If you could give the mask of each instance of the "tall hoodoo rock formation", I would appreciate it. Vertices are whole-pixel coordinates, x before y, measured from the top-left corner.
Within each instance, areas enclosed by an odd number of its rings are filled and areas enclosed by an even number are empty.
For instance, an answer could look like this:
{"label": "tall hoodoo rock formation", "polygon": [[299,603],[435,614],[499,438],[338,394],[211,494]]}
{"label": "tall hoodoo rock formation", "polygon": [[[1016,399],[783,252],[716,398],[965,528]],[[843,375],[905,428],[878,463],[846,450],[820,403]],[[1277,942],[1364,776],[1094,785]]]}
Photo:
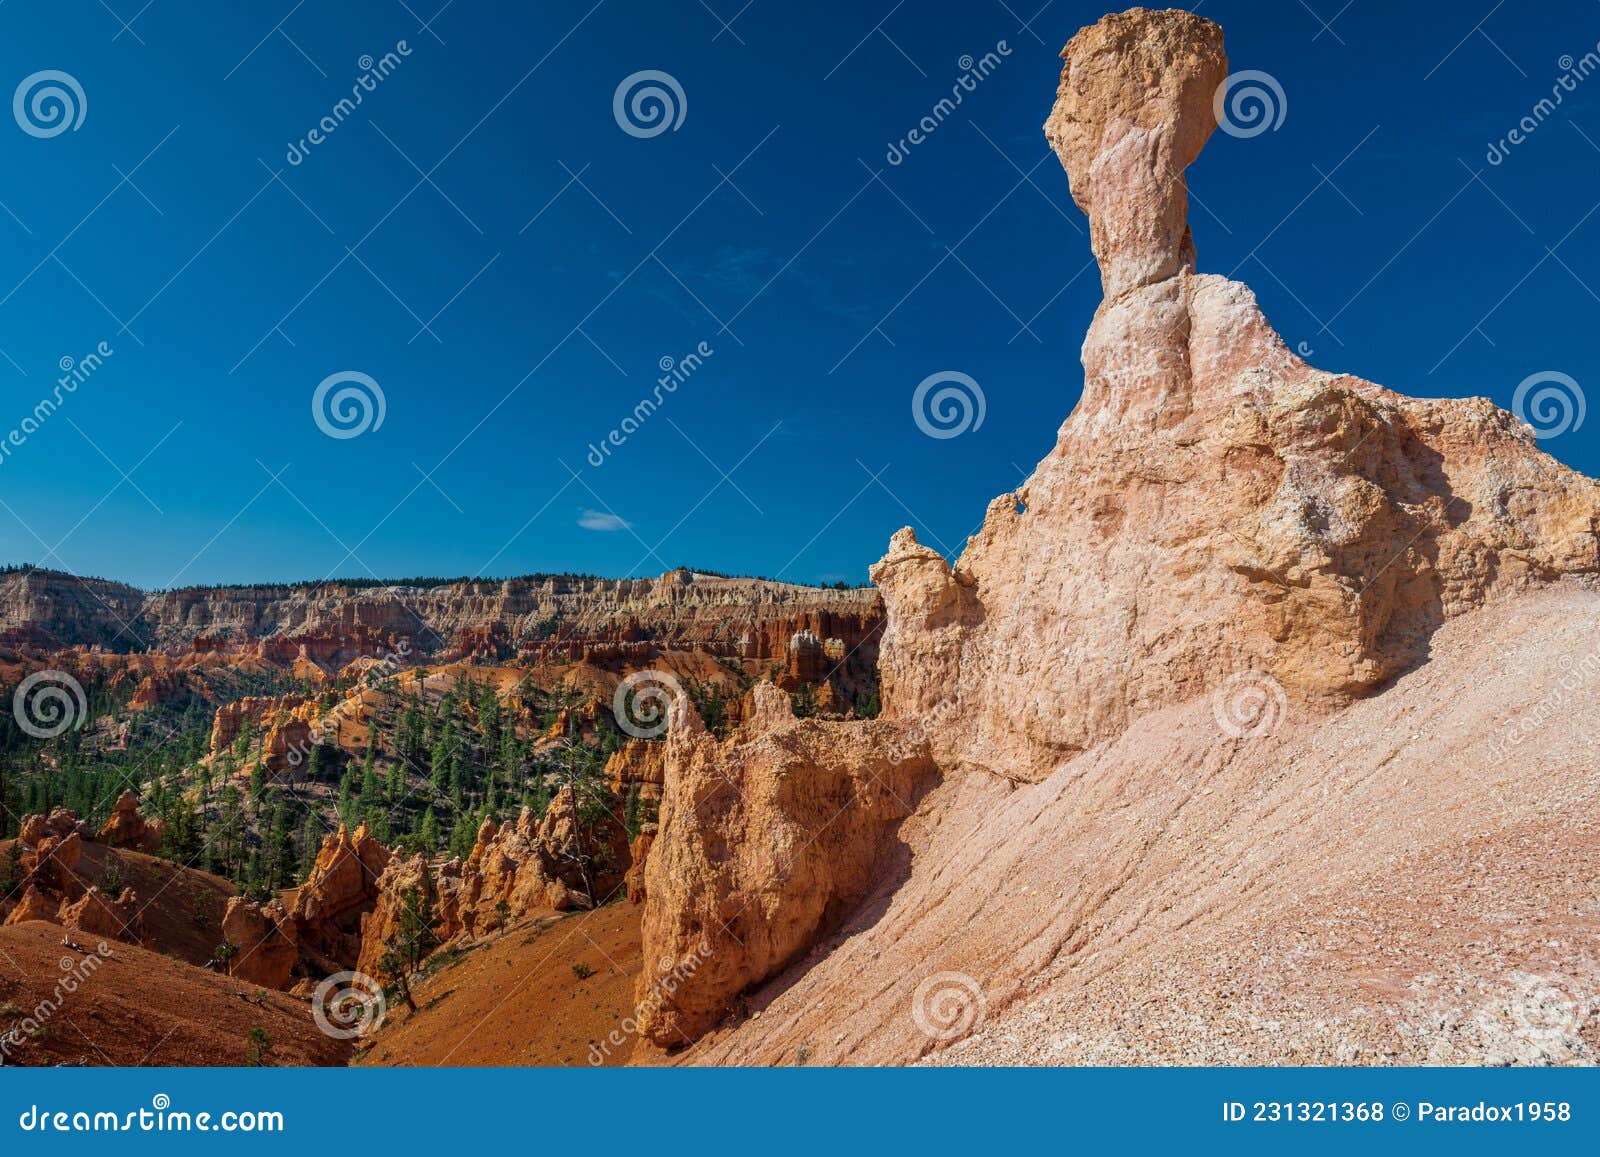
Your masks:
{"label": "tall hoodoo rock formation", "polygon": [[[1299,713],[1332,712],[1376,691],[1426,657],[1432,635],[1450,618],[1562,577],[1600,571],[1600,486],[1541,454],[1528,427],[1483,399],[1419,400],[1306,364],[1271,329],[1245,285],[1197,272],[1184,173],[1216,126],[1213,99],[1228,72],[1219,27],[1188,12],[1135,10],[1108,17],[1072,37],[1046,134],[1088,219],[1105,295],[1083,344],[1084,392],[1050,452],[1020,489],[997,498],[954,566],[902,529],[872,573],[888,612],[880,653],[884,717],[866,725],[794,721],[765,703],[734,739],[719,745],[691,726],[668,739],[660,826],[646,864],[645,960],[673,964],[705,936],[710,959],[668,992],[648,967],[638,990],[648,1037],[667,1047],[703,1032],[747,989],[795,962],[866,892],[858,875],[868,871],[906,934],[982,864],[984,825],[963,817],[971,840],[912,871],[908,912],[894,908],[879,857],[900,814],[866,789],[891,782],[908,793],[907,767],[942,772],[941,798],[1002,798],[1010,785],[1038,783],[1092,746],[1122,736],[1140,717],[1189,703],[1243,674],[1282,691]],[[1052,882],[1061,929],[1025,944],[1038,969],[1083,944],[1118,889],[1080,876]],[[1025,830],[1035,842],[1090,832],[1097,805],[1067,770],[1011,810],[1063,808],[1066,818]],[[812,791],[836,802],[820,862],[791,871],[792,853],[816,833]],[[1009,890],[982,877],[966,915],[1004,909]],[[897,987],[898,976],[855,977],[851,1000],[865,1004]],[[1160,825],[1125,839],[1130,876]],[[1205,749],[1196,765],[1227,767],[1231,749]]]}
{"label": "tall hoodoo rock formation", "polygon": [[872,574],[885,596],[889,619],[881,655],[887,716],[940,716],[929,732],[942,763],[974,763],[1016,779],[1037,780],[1067,756],[1120,732],[1139,714],[1210,691],[1235,673],[1264,670],[1295,700],[1329,708],[1371,691],[1424,657],[1429,637],[1444,619],[1540,581],[1597,570],[1597,486],[1541,453],[1525,425],[1483,399],[1420,400],[1308,365],[1285,346],[1243,284],[1196,271],[1183,172],[1214,129],[1213,96],[1227,73],[1220,28],[1188,12],[1136,10],[1108,17],[1073,36],[1046,135],[1066,169],[1075,200],[1088,215],[1105,293],[1083,347],[1084,392],[1052,450],[1021,489],[992,502],[984,525],[952,568],[902,530]]}

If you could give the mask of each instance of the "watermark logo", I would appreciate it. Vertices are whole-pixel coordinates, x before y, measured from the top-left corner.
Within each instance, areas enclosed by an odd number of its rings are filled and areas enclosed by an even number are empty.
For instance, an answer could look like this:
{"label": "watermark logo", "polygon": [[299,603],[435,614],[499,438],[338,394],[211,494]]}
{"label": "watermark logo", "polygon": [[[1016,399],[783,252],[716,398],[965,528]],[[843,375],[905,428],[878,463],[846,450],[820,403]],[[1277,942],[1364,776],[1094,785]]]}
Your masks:
{"label": "watermark logo", "polygon": [[22,1010],[22,1016],[0,1032],[0,1066],[11,1057],[12,1050],[23,1046],[26,1041],[38,1036],[56,1013],[63,1007],[67,996],[74,993],[97,972],[103,960],[112,957],[112,951],[105,941],[99,941],[94,954],[86,954],[80,960],[77,956],[63,955],[58,964],[61,974],[51,993],[30,1010]]}
{"label": "watermark logo", "polygon": [[1275,131],[1284,123],[1287,113],[1287,99],[1281,84],[1271,75],[1261,70],[1246,70],[1229,75],[1214,92],[1213,109],[1218,126],[1229,135],[1243,139],[1257,136],[1269,130]]}
{"label": "watermark logo", "polygon": [[315,989],[312,1001],[312,1017],[321,1032],[333,1039],[350,1040],[381,1027],[386,1017],[387,1002],[382,985],[373,977],[358,971],[345,971],[328,976]]}
{"label": "watermark logo", "polygon": [[686,119],[687,104],[685,92],[675,77],[659,70],[645,70],[631,74],[620,83],[614,92],[613,109],[616,122],[623,131],[633,137],[644,139],[656,137],[669,130],[676,132]]}
{"label": "watermark logo", "polygon": [[942,371],[926,377],[916,388],[911,401],[912,415],[917,428],[928,437],[943,440],[954,438],[968,431],[980,429],[986,415],[986,400],[983,390],[971,376],[957,371]]}
{"label": "watermark logo", "polygon": [[7,461],[15,451],[24,445],[64,403],[67,396],[73,393],[95,373],[115,351],[106,341],[101,341],[95,348],[78,360],[66,354],[57,363],[62,373],[50,395],[41,397],[30,412],[25,413],[17,425],[0,437],[0,463]]}
{"label": "watermark logo", "polygon": [[1503,163],[1514,148],[1524,142],[1546,122],[1564,103],[1566,96],[1573,94],[1586,79],[1600,69],[1600,43],[1577,60],[1570,54],[1563,55],[1556,61],[1561,73],[1550,87],[1550,96],[1539,98],[1504,136],[1488,144],[1484,159],[1493,167]]}
{"label": "watermark logo", "polygon": [[941,97],[905,136],[887,146],[884,159],[892,166],[898,166],[906,160],[913,148],[925,142],[955,111],[969,94],[974,93],[982,82],[990,76],[1013,51],[1006,40],[1000,40],[994,50],[977,59],[968,53],[957,61],[961,73],[951,88],[949,97]]}
{"label": "watermark logo", "polygon": [[316,387],[311,402],[311,411],[317,427],[327,436],[341,440],[350,439],[380,428],[386,415],[386,397],[378,382],[369,375],[356,371],[340,371],[327,377]]}
{"label": "watermark logo", "polygon": [[58,670],[43,670],[29,675],[20,682],[13,696],[13,714],[19,726],[26,734],[39,739],[53,739],[71,729],[80,728],[87,716],[88,708],[85,692],[78,680],[68,673]]}
{"label": "watermark logo", "polygon": [[1558,371],[1546,370],[1528,376],[1516,387],[1512,402],[1512,412],[1531,428],[1537,439],[1553,438],[1581,428],[1586,415],[1586,400],[1583,390],[1572,376]]}
{"label": "watermark logo", "polygon": [[86,119],[87,103],[83,88],[74,76],[59,70],[42,70],[29,75],[16,88],[13,101],[14,119],[24,132],[37,138],[45,139],[57,136],[69,130],[77,131]]}
{"label": "watermark logo", "polygon": [[1253,670],[1237,674],[1224,681],[1212,694],[1212,708],[1214,719],[1225,736],[1237,739],[1252,739],[1273,735],[1282,721],[1287,705],[1287,697],[1281,684],[1265,671]]}
{"label": "watermark logo", "polygon": [[681,709],[686,700],[686,693],[681,683],[670,673],[654,669],[631,673],[620,682],[613,696],[613,715],[620,728],[634,739],[653,739],[665,734],[670,726],[672,713]]}
{"label": "watermark logo", "polygon": [[413,52],[406,40],[399,40],[393,49],[376,60],[370,54],[362,55],[357,62],[361,73],[350,87],[350,96],[340,98],[304,137],[288,144],[285,157],[290,166],[298,166],[304,162],[314,148],[328,139],[363,103],[366,95],[373,93]]}
{"label": "watermark logo", "polygon": [[694,349],[678,358],[667,355],[661,357],[657,364],[661,374],[651,394],[639,399],[629,414],[598,443],[590,442],[586,459],[594,469],[603,466],[615,449],[624,445],[664,403],[667,396],[673,394],[714,355],[715,349],[703,339]]}
{"label": "watermark logo", "polygon": [[913,1019],[919,1028],[932,1039],[944,1042],[954,1041],[970,1034],[981,1026],[987,1015],[987,1001],[976,979],[964,973],[951,971],[937,973],[923,979],[914,992],[912,1007]]}

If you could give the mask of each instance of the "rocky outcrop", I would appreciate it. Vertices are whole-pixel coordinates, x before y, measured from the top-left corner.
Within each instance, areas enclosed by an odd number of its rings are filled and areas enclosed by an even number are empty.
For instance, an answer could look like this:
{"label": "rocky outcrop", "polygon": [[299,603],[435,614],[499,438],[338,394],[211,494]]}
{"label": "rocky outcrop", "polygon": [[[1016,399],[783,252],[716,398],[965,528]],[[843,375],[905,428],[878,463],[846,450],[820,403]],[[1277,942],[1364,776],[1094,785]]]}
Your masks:
{"label": "rocky outcrop", "polygon": [[654,823],[646,823],[630,845],[630,856],[631,862],[625,877],[626,894],[630,903],[636,905],[643,904],[647,896],[645,876],[649,853],[659,827]]}
{"label": "rocky outcrop", "polygon": [[238,896],[229,899],[221,926],[222,941],[235,950],[230,958],[223,962],[228,974],[246,983],[269,989],[287,989],[301,959],[292,924],[286,918],[281,903],[275,901],[262,906]]}
{"label": "rocky outcrop", "polygon": [[12,925],[30,921],[41,921],[59,923],[60,900],[43,892],[36,883],[29,883],[25,889],[21,898],[5,919],[4,924]]}
{"label": "rocky outcrop", "polygon": [[292,707],[286,706],[270,717],[262,742],[262,763],[269,775],[294,774],[308,764],[316,726],[321,714],[318,704],[312,700]]}
{"label": "rocky outcrop", "polygon": [[1089,219],[1106,294],[1083,345],[1085,391],[1050,453],[1021,488],[992,502],[982,528],[952,568],[902,530],[873,572],[889,611],[882,653],[885,716],[925,720],[941,763],[979,765],[1016,779],[1037,780],[1070,755],[1121,732],[1138,715],[1212,690],[1235,676],[1262,671],[1294,701],[1324,711],[1371,692],[1424,657],[1430,635],[1447,618],[1560,576],[1600,570],[1597,486],[1541,453],[1529,428],[1483,399],[1410,400],[1365,380],[1312,368],[1283,345],[1243,284],[1196,272],[1183,172],[1214,127],[1213,95],[1227,70],[1218,27],[1189,13],[1134,11],[1105,19],[1073,37],[1047,134]]}
{"label": "rocky outcrop", "polygon": [[34,848],[48,839],[63,840],[75,834],[81,837],[91,834],[88,827],[67,809],[55,808],[48,815],[32,814],[23,817],[19,825],[19,840],[25,848]]}
{"label": "rocky outcrop", "polygon": [[636,786],[642,800],[654,802],[660,799],[664,773],[665,743],[655,740],[634,739],[627,742],[608,758],[604,771],[609,788],[620,797],[625,797]]}
{"label": "rocky outcrop", "polygon": [[363,824],[350,834],[342,824],[338,830],[324,839],[306,883],[283,897],[287,916],[297,933],[296,940],[304,956],[347,968],[359,955],[361,918],[374,907],[378,894],[378,882],[392,854],[370,835]]}
{"label": "rocky outcrop", "polygon": [[460,934],[482,935],[532,912],[559,912],[602,905],[622,889],[630,864],[628,839],[615,800],[609,814],[582,825],[573,789],[564,786],[557,792],[542,818],[525,806],[516,820],[500,824],[488,818],[480,826],[473,850],[464,864],[454,859],[434,871],[423,855],[394,859],[379,882],[379,896],[372,913],[362,922],[361,970],[375,969],[398,929],[407,894],[431,891],[435,916],[434,930],[443,943]]}
{"label": "rocky outcrop", "polygon": [[124,888],[115,901],[95,887],[89,887],[75,903],[62,905],[59,915],[59,922],[88,936],[118,940],[150,947],[150,938],[145,928],[137,895],[132,889]]}
{"label": "rocky outcrop", "polygon": [[35,887],[58,904],[75,899],[84,891],[88,882],[82,879],[78,871],[83,852],[83,842],[90,829],[69,810],[56,808],[47,816],[34,814],[23,817],[16,842],[23,884],[27,887]]}
{"label": "rocky outcrop", "polygon": [[649,846],[645,869],[644,970],[637,985],[641,1030],[652,1042],[671,1049],[692,1041],[726,1015],[741,992],[780,973],[838,924],[896,864],[895,827],[908,816],[935,771],[926,745],[892,722],[843,723],[794,719],[788,695],[769,683],[754,688],[752,709],[735,737],[719,743],[689,711],[668,737],[666,780],[659,831]]}
{"label": "rocky outcrop", "polygon": [[[1002,866],[1072,857],[1084,867],[1042,897],[991,865],[971,885],[1017,934],[993,954],[981,947],[977,919],[924,928],[917,921],[998,844],[974,816],[918,817],[925,846],[948,817],[951,836],[898,915],[898,930],[932,950],[952,936],[963,942],[952,955],[993,984],[996,1002],[1016,997],[1033,971],[1105,943],[1174,901],[1146,899],[1100,940],[1098,918],[1195,786],[1175,783],[1172,807],[1127,828],[1140,776],[1088,766],[1097,752],[1155,714],[1218,695],[1227,729],[1193,734],[1192,780],[1233,768],[1214,743],[1249,732],[1263,706],[1307,718],[1348,707],[1417,665],[1449,619],[1566,576],[1600,571],[1600,487],[1541,454],[1528,427],[1484,400],[1412,400],[1351,376],[1316,370],[1286,348],[1242,284],[1197,272],[1184,173],[1216,125],[1212,102],[1228,72],[1219,28],[1189,13],[1134,10],[1087,27],[1069,42],[1055,108],[1044,129],[1087,216],[1105,295],[1083,347],[1084,392],[1050,452],[1020,489],[991,501],[982,527],[953,565],[902,529],[872,573],[888,612],[880,647],[883,718],[869,725],[792,722],[760,687],[737,737],[721,745],[691,728],[670,736],[660,826],[645,868],[645,973],[638,990],[646,1036],[666,1048],[692,1040],[723,1018],[738,993],[778,975],[876,886],[888,905],[896,869],[883,863],[921,777],[942,781],[942,807],[961,801],[984,816],[1020,784],[1051,783],[1019,799]],[[859,978],[873,963],[853,954],[854,1003],[894,990],[896,1049],[928,1049],[933,1038],[904,1016],[901,977]],[[1089,869],[1111,831],[1129,855],[1106,875]],[[1084,834],[1083,847],[1052,843],[1065,830]],[[1055,913],[1064,930],[1044,939],[1038,928]],[[1242,678],[1250,683],[1236,705],[1227,688]]]}
{"label": "rocky outcrop", "polygon": [[[68,926],[93,936],[118,939],[131,943],[149,944],[136,894],[127,888],[114,900],[90,882],[95,874],[120,869],[115,853],[98,848],[93,870],[84,865],[85,841],[89,828],[70,811],[58,808],[47,816],[35,814],[23,817],[16,842],[22,894],[5,919],[7,924],[39,919]],[[132,825],[139,820],[135,797],[125,792],[106,828],[131,837],[140,845],[152,837],[149,829]],[[114,847],[132,845],[103,840]],[[125,801],[132,802],[131,813]]]}
{"label": "rocky outcrop", "polygon": [[280,696],[246,696],[223,705],[215,711],[210,739],[210,751],[216,755],[228,749],[242,732],[247,722],[255,735],[262,736],[279,720],[303,711],[308,705],[313,706],[316,701],[299,693]]}
{"label": "rocky outcrop", "polygon": [[159,820],[152,823],[145,820],[140,811],[138,797],[132,790],[125,790],[117,799],[111,815],[99,833],[99,842],[118,848],[127,848],[153,855],[161,843],[161,824]]}
{"label": "rocky outcrop", "polygon": [[[371,976],[382,977],[384,973],[382,963],[402,925],[402,913],[409,895],[423,896],[432,891],[436,899],[435,912],[439,919],[434,929],[441,942],[449,941],[462,930],[458,915],[459,907],[457,900],[460,884],[460,862],[451,862],[449,872],[442,871],[436,887],[427,856],[418,854],[409,857],[397,856],[392,859],[379,881],[379,894],[373,910],[363,918],[361,947],[356,966],[357,970]],[[448,903],[437,902],[444,895],[449,895]]]}
{"label": "rocky outcrop", "polygon": [[164,672],[145,676],[137,684],[128,702],[129,709],[135,711],[144,710],[181,701],[194,694],[195,689],[184,672]]}
{"label": "rocky outcrop", "polygon": [[237,950],[227,965],[234,974],[266,987],[287,989],[294,977],[320,977],[353,968],[361,956],[363,919],[378,905],[379,883],[393,855],[361,826],[352,833],[342,824],[336,833],[326,836],[305,883],[263,906],[237,898],[230,901],[223,923],[224,940]]}

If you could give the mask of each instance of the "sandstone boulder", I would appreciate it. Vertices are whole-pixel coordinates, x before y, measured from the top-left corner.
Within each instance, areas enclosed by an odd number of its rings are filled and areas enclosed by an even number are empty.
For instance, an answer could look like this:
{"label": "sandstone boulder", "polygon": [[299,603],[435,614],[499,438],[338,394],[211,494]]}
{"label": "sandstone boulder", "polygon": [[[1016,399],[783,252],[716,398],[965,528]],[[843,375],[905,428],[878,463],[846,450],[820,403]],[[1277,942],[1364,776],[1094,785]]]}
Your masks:
{"label": "sandstone boulder", "polygon": [[21,898],[3,922],[7,925],[19,924],[28,921],[45,921],[55,923],[60,923],[59,911],[61,906],[60,901],[47,895],[35,884],[29,883]]}
{"label": "sandstone boulder", "polygon": [[281,906],[274,904],[263,906],[236,896],[229,899],[221,926],[222,940],[236,950],[225,966],[228,974],[246,983],[269,989],[286,989],[300,960],[300,949],[293,937],[293,925],[284,918]]}
{"label": "sandstone boulder", "polygon": [[81,931],[87,936],[111,939],[147,946],[151,943],[141,915],[137,894],[131,889],[126,889],[114,900],[95,887],[89,887],[76,902],[62,907],[60,911],[60,922],[70,929]]}
{"label": "sandstone boulder", "polygon": [[159,847],[161,834],[158,820],[155,824],[146,822],[140,811],[137,795],[131,790],[125,790],[117,799],[111,815],[99,834],[99,841],[113,847],[131,849],[153,855]]}

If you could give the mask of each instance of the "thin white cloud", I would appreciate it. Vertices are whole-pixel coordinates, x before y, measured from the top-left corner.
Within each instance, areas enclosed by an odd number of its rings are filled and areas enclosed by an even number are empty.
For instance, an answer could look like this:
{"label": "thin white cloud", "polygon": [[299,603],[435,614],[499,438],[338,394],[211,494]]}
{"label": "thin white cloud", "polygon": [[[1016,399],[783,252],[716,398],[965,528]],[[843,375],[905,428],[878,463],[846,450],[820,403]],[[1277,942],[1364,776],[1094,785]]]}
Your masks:
{"label": "thin white cloud", "polygon": [[614,514],[589,509],[585,509],[577,520],[577,524],[582,528],[593,531],[612,532],[631,529],[631,524]]}

